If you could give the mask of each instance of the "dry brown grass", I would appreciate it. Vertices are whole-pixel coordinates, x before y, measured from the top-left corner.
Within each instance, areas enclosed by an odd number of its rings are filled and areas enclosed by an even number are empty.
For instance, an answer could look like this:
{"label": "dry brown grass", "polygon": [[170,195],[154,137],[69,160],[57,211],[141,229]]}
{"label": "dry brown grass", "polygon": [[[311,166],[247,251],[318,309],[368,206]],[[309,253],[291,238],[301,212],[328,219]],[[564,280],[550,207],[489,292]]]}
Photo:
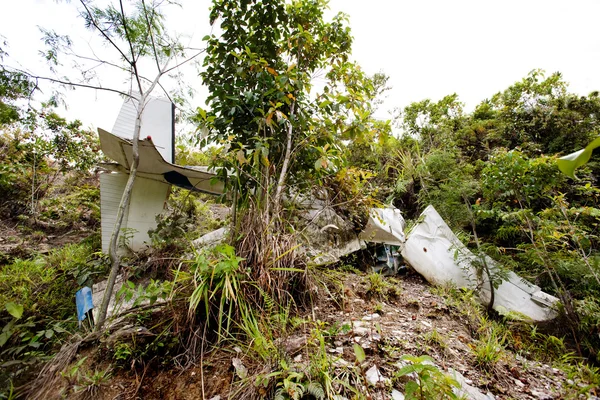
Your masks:
{"label": "dry brown grass", "polygon": [[99,337],[98,333],[93,333],[83,338],[77,337],[72,341],[64,344],[57,354],[53,358],[51,361],[47,362],[33,381],[19,389],[19,393],[24,395],[24,397],[33,400],[44,400],[56,398],[60,398],[58,391],[64,378],[60,375],[72,362],[82,345],[96,341]]}
{"label": "dry brown grass", "polygon": [[244,268],[248,268],[251,280],[255,282],[259,289],[259,293],[252,293],[252,288],[246,295],[258,305],[262,303],[261,295],[267,294],[274,301],[280,305],[285,305],[292,301],[301,300],[305,293],[307,278],[306,264],[297,250],[299,246],[296,235],[286,231],[283,225],[274,218],[267,217],[265,212],[251,208],[241,217],[239,228],[239,239],[236,244],[236,254],[245,259],[243,263]]}

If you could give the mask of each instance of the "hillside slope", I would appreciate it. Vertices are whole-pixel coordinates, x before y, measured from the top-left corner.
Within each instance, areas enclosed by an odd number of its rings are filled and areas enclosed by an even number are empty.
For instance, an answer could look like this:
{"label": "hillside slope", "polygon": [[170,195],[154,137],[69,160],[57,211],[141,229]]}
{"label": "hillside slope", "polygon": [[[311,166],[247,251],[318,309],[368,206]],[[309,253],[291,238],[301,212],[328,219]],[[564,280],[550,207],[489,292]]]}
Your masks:
{"label": "hillside slope", "polygon": [[[470,293],[452,289],[432,287],[415,273],[399,278],[390,278],[353,272],[327,271],[331,282],[338,282],[327,292],[323,290],[313,306],[300,318],[290,318],[291,324],[298,326],[288,332],[272,332],[281,355],[280,365],[264,365],[252,350],[252,343],[232,342],[207,351],[196,365],[184,370],[163,368],[155,363],[146,369],[116,368],[112,379],[105,384],[102,398],[185,399],[272,398],[273,394],[261,389],[260,381],[267,377],[299,382],[316,368],[323,368],[322,373],[329,375],[334,391],[357,391],[357,398],[398,399],[410,380],[417,380],[414,375],[400,376],[399,371],[410,363],[402,359],[403,355],[429,355],[440,370],[454,377],[463,387],[455,391],[464,398],[483,399],[544,399],[577,398],[579,391],[591,396],[594,389],[577,380],[577,368],[567,366],[568,357],[564,343],[555,337],[538,333],[536,328],[514,321],[488,319]],[[426,398],[447,398],[444,394],[431,389]],[[301,393],[287,385],[285,399]],[[356,343],[365,351],[364,361],[355,348]],[[443,374],[432,374],[442,388]]]}

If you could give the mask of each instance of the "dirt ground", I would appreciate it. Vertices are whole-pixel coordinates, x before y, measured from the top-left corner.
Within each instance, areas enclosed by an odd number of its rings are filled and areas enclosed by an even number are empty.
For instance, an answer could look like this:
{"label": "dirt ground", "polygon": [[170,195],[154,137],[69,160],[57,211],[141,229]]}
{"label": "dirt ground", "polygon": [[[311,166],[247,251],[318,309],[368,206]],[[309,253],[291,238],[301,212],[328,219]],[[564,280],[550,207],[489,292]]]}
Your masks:
{"label": "dirt ground", "polygon": [[[50,232],[45,232],[41,226],[39,231],[29,228],[29,231],[24,230],[23,223],[14,220],[0,219],[0,264],[5,261],[15,258],[25,258],[29,257],[33,254],[44,254],[48,253],[52,250],[73,243],[78,243],[96,230],[86,226],[79,227],[76,229],[70,229],[64,232],[53,233],[50,229]],[[1,259],[6,257],[6,260]]]}
{"label": "dirt ground", "polygon": [[[326,344],[335,366],[355,362],[353,343],[359,343],[365,351],[367,357],[362,365],[365,371],[374,366],[379,370],[381,382],[370,389],[373,399],[392,399],[392,390],[403,388],[388,380],[399,368],[400,355],[430,355],[440,369],[453,374],[460,373],[463,385],[470,387],[470,392],[464,392],[466,398],[481,399],[562,399],[562,387],[567,378],[562,371],[549,365],[506,351],[502,359],[490,370],[483,370],[475,365],[472,350],[476,333],[472,332],[468,321],[447,305],[445,299],[433,293],[432,287],[417,274],[413,273],[387,281],[400,288],[398,296],[388,296],[386,302],[371,296],[365,274],[346,273],[344,285],[344,300],[341,304],[326,296],[320,296],[319,301],[304,317],[326,322],[325,326],[352,327],[348,329],[339,329]],[[170,399],[174,400],[201,399],[223,400],[237,398],[230,390],[236,377],[232,359],[239,356],[231,349],[220,349],[204,355],[201,365],[185,370],[163,370],[155,368],[145,371],[116,371],[113,379],[104,392],[103,399]],[[300,329],[286,339],[282,347],[287,349],[290,358],[301,365],[309,356],[306,346],[308,335]],[[444,346],[437,345],[426,338],[435,330],[443,338]]]}

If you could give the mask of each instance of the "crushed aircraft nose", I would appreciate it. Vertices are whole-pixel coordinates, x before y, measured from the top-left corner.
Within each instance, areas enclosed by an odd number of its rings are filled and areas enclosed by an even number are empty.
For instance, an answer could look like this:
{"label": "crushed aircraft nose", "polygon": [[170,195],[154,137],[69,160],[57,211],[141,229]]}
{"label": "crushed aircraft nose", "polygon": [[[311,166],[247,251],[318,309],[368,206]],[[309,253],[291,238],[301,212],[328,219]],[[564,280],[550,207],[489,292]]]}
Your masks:
{"label": "crushed aircraft nose", "polygon": [[387,276],[390,275],[397,275],[406,273],[406,266],[402,264],[402,258],[400,254],[400,247],[395,245],[381,244],[376,244],[374,251],[374,257],[376,261],[373,271]]}

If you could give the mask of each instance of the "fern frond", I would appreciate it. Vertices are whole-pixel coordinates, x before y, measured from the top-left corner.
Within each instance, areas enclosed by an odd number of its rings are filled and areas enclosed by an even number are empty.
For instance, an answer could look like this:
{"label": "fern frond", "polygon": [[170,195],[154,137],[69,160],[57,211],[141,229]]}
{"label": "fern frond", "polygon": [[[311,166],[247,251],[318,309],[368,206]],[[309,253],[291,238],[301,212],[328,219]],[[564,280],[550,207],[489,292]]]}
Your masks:
{"label": "fern frond", "polygon": [[279,388],[275,393],[273,400],[286,400],[285,396],[284,398],[283,389],[281,388]]}
{"label": "fern frond", "polygon": [[306,392],[314,397],[318,400],[323,400],[325,397],[325,392],[322,386],[319,382],[311,381],[313,382],[310,382],[305,386]]}

